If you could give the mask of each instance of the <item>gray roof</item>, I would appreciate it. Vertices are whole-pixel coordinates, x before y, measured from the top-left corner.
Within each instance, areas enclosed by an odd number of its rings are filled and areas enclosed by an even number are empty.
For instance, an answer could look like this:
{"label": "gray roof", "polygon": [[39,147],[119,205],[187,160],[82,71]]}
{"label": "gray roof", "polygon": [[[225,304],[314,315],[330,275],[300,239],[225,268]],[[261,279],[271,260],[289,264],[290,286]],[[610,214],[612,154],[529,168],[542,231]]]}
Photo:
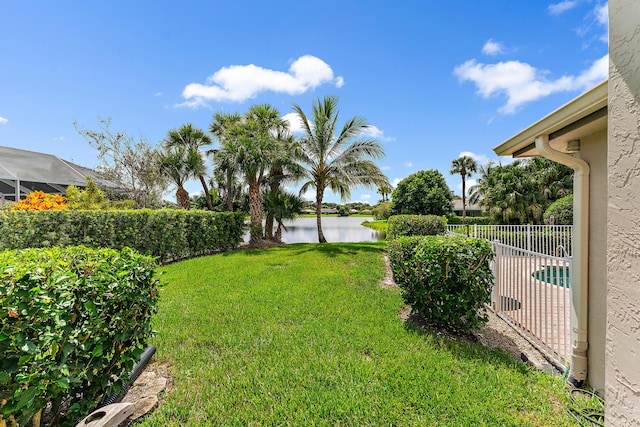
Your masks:
{"label": "gray roof", "polygon": [[96,171],[83,167],[49,154],[34,152],[10,147],[0,146],[0,193],[15,194],[14,186],[17,179],[25,188],[21,193],[29,192],[25,190],[41,190],[49,192],[61,192],[61,188],[72,184],[81,187],[87,187],[86,176],[92,177],[101,188],[118,188],[113,182],[101,178]]}

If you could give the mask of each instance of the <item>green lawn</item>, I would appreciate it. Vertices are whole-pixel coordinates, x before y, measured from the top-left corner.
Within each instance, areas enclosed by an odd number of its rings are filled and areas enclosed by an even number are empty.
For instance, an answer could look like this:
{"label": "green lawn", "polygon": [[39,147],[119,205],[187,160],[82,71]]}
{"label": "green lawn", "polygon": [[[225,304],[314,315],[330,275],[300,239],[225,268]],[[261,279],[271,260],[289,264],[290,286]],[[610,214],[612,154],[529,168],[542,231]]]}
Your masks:
{"label": "green lawn", "polygon": [[366,221],[362,223],[362,225],[370,228],[386,232],[388,228],[388,221],[386,220],[375,220],[373,221]]}
{"label": "green lawn", "polygon": [[160,307],[154,323],[159,335],[151,342],[158,348],[155,358],[171,364],[172,383],[170,392],[163,397],[159,408],[137,425],[150,426],[271,425],[314,426],[517,426],[574,425],[565,413],[565,394],[560,380],[535,371],[501,352],[449,340],[403,324],[397,315],[403,304],[399,291],[379,288],[385,270],[381,252],[386,243],[353,244],[294,244],[271,249],[238,251],[176,263],[163,268],[166,286],[162,289]]}

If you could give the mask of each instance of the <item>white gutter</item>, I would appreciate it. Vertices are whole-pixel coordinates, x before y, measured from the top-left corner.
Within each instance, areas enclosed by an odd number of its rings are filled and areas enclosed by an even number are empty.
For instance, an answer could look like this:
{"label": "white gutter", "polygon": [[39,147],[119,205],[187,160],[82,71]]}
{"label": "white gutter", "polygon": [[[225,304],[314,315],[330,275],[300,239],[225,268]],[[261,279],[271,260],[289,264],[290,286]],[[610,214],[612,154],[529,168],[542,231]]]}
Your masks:
{"label": "white gutter", "polygon": [[571,275],[571,294],[572,298],[571,319],[572,328],[571,333],[572,344],[569,377],[569,382],[576,386],[582,386],[586,379],[588,368],[588,252],[589,226],[589,192],[590,170],[589,164],[578,157],[555,150],[550,146],[548,133],[535,138],[535,146],[539,153],[544,157],[570,167],[574,170],[574,182],[573,186],[574,202],[573,224],[574,230],[572,238],[573,261]]}

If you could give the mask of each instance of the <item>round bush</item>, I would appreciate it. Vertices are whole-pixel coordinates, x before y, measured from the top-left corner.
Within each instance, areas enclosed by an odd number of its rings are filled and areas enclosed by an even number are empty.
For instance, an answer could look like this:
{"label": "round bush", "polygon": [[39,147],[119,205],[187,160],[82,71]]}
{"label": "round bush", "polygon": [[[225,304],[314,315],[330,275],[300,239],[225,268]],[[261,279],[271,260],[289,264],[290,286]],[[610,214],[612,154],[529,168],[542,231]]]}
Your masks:
{"label": "round bush", "polygon": [[573,195],[570,195],[557,200],[549,206],[549,207],[545,212],[543,217],[545,224],[560,225],[573,225]]}
{"label": "round bush", "polygon": [[487,321],[486,306],[490,301],[494,278],[488,263],[494,256],[490,243],[483,239],[445,236],[433,236],[417,237],[400,237],[389,244],[389,257],[394,277],[401,289],[404,301],[412,307],[412,312],[422,315],[433,325],[463,331],[476,329],[480,323]]}

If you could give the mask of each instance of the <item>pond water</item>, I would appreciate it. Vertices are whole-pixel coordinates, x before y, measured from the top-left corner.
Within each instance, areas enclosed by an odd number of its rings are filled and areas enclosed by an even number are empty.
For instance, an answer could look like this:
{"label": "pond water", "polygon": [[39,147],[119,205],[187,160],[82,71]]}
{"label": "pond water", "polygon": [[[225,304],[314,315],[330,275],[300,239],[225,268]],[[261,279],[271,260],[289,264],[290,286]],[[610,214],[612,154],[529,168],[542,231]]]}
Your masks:
{"label": "pond water", "polygon": [[[385,236],[383,232],[366,227],[360,224],[366,221],[373,221],[372,217],[322,217],[322,227],[325,237],[328,242],[371,242],[384,240]],[[282,240],[286,243],[318,243],[318,236],[315,217],[311,218],[306,217],[284,222],[288,230],[282,232]],[[244,236],[244,241],[249,241],[249,234],[247,230]],[[274,233],[277,226],[277,222],[274,226]]]}

